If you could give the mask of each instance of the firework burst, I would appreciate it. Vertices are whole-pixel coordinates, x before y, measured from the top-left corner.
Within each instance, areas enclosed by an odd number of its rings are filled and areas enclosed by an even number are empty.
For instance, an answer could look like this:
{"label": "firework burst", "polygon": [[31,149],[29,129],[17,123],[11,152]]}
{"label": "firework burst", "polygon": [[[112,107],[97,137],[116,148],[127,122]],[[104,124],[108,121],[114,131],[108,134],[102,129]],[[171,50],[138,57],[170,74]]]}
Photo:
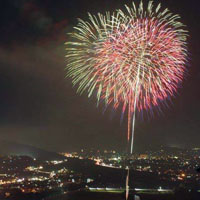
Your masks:
{"label": "firework burst", "polygon": [[[148,115],[152,116],[156,112],[162,112],[162,108],[167,106],[170,100],[176,93],[184,77],[187,51],[186,50],[187,31],[184,29],[184,25],[179,20],[180,16],[171,14],[168,9],[162,10],[160,4],[154,7],[152,0],[148,4],[147,9],[145,9],[141,0],[138,10],[133,2],[132,8],[127,6],[125,11],[119,10],[111,14],[108,11],[105,15],[99,14],[96,16],[89,15],[89,21],[86,22],[80,19],[78,25],[75,27],[76,31],[70,34],[74,41],[72,42],[67,42],[67,76],[71,77],[74,85],[78,84],[77,92],[81,93],[87,90],[89,98],[94,92],[97,97],[97,102],[104,100],[106,105],[112,105],[116,110],[121,104],[123,113],[128,109],[128,141],[130,137],[131,127],[132,129],[132,144],[133,140],[135,117],[136,110],[139,116],[143,116],[144,112]],[[131,146],[131,154],[132,152],[133,143]]]}

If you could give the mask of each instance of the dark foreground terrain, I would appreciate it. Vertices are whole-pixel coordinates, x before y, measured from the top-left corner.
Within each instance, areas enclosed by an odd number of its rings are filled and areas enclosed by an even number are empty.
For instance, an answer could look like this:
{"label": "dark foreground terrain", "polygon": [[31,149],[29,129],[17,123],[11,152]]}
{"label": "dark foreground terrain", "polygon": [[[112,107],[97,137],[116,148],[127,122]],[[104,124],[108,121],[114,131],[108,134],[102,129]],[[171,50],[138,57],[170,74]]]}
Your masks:
{"label": "dark foreground terrain", "polygon": [[[101,193],[93,192],[73,192],[61,196],[53,197],[45,199],[46,200],[125,200],[125,195],[121,193],[109,193],[99,192]],[[196,193],[197,192],[191,193],[193,192],[187,193],[181,191],[174,194],[137,194],[140,196],[141,200],[200,200],[200,194]],[[130,195],[130,200],[134,199],[133,198],[133,195]]]}

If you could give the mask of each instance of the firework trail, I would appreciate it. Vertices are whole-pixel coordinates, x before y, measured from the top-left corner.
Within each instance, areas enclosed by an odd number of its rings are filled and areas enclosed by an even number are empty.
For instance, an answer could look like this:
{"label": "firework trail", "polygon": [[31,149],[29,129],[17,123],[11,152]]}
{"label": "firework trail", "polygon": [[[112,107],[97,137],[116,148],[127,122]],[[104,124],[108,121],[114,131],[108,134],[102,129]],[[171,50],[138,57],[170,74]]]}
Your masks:
{"label": "firework trail", "polygon": [[187,34],[183,24],[179,20],[179,15],[174,15],[167,9],[161,10],[161,3],[154,7],[151,0],[145,9],[142,0],[138,7],[133,2],[132,7],[125,6],[126,11],[118,10],[111,14],[108,11],[105,15],[99,14],[96,16],[89,14],[89,21],[84,21],[80,19],[78,25],[74,27],[75,31],[70,34],[74,41],[67,42],[67,76],[71,77],[73,85],[78,85],[77,92],[81,94],[85,91],[88,92],[88,97],[95,93],[97,100],[97,106],[100,101],[104,101],[106,106],[111,105],[116,109],[122,106],[122,113],[128,112],[128,128],[127,139],[131,145],[130,152],[133,152],[134,131],[136,115],[142,117],[146,115],[151,118],[155,113],[162,113],[162,109],[168,105],[172,97],[176,95],[178,89],[185,75],[186,71],[185,66],[187,54],[186,44]]}

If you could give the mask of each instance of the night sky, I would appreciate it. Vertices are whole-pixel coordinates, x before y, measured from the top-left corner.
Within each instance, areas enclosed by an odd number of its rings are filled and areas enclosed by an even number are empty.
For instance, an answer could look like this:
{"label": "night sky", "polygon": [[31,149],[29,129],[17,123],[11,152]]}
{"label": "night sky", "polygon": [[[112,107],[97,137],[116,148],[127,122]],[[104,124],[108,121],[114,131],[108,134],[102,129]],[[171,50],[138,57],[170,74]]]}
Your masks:
{"label": "night sky", "polygon": [[[77,18],[81,18],[87,21],[87,11],[95,14],[98,12],[112,11],[117,8],[123,8],[124,3],[131,5],[132,1],[126,0],[30,0],[3,0],[0,5],[0,68],[0,140],[6,140],[31,145],[45,149],[55,151],[69,151],[87,147],[103,148],[124,150],[126,146],[127,118],[120,125],[120,112],[115,112],[110,108],[103,115],[103,106],[96,108],[96,101],[95,97],[88,99],[86,94],[81,96],[76,94],[76,88],[73,88],[70,80],[65,77],[65,69],[66,63],[64,42],[68,39],[66,33],[72,31],[72,27],[77,24]],[[135,147],[139,147],[143,148],[149,145],[155,146],[160,144],[172,146],[183,147],[200,146],[200,49],[200,2],[197,0],[155,0],[155,2],[161,2],[163,7],[167,7],[174,13],[179,13],[182,17],[182,22],[187,25],[189,31],[188,46],[189,55],[187,67],[189,75],[183,84],[176,99],[173,99],[173,104],[169,110],[164,110],[165,115],[161,117],[157,116],[149,121],[144,121],[136,122]]]}

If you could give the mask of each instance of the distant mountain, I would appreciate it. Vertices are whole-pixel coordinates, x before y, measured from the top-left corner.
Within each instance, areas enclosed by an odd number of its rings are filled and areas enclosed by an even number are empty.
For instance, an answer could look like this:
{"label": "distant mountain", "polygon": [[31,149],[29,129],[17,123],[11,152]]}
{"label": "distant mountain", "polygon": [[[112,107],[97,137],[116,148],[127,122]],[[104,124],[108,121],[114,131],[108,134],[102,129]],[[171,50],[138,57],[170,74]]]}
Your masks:
{"label": "distant mountain", "polygon": [[65,159],[65,157],[55,152],[51,152],[38,148],[29,145],[21,144],[17,143],[8,141],[0,141],[0,155],[25,155],[29,156],[33,158],[45,160],[52,160],[61,159]]}
{"label": "distant mountain", "polygon": [[139,153],[143,152],[143,153],[147,151],[156,151],[154,152],[158,151],[163,150],[169,153],[169,152],[173,153],[179,151],[185,150],[187,149],[180,146],[176,145],[178,146],[172,145],[146,145],[145,148],[141,147],[142,148],[135,148],[135,152]]}

